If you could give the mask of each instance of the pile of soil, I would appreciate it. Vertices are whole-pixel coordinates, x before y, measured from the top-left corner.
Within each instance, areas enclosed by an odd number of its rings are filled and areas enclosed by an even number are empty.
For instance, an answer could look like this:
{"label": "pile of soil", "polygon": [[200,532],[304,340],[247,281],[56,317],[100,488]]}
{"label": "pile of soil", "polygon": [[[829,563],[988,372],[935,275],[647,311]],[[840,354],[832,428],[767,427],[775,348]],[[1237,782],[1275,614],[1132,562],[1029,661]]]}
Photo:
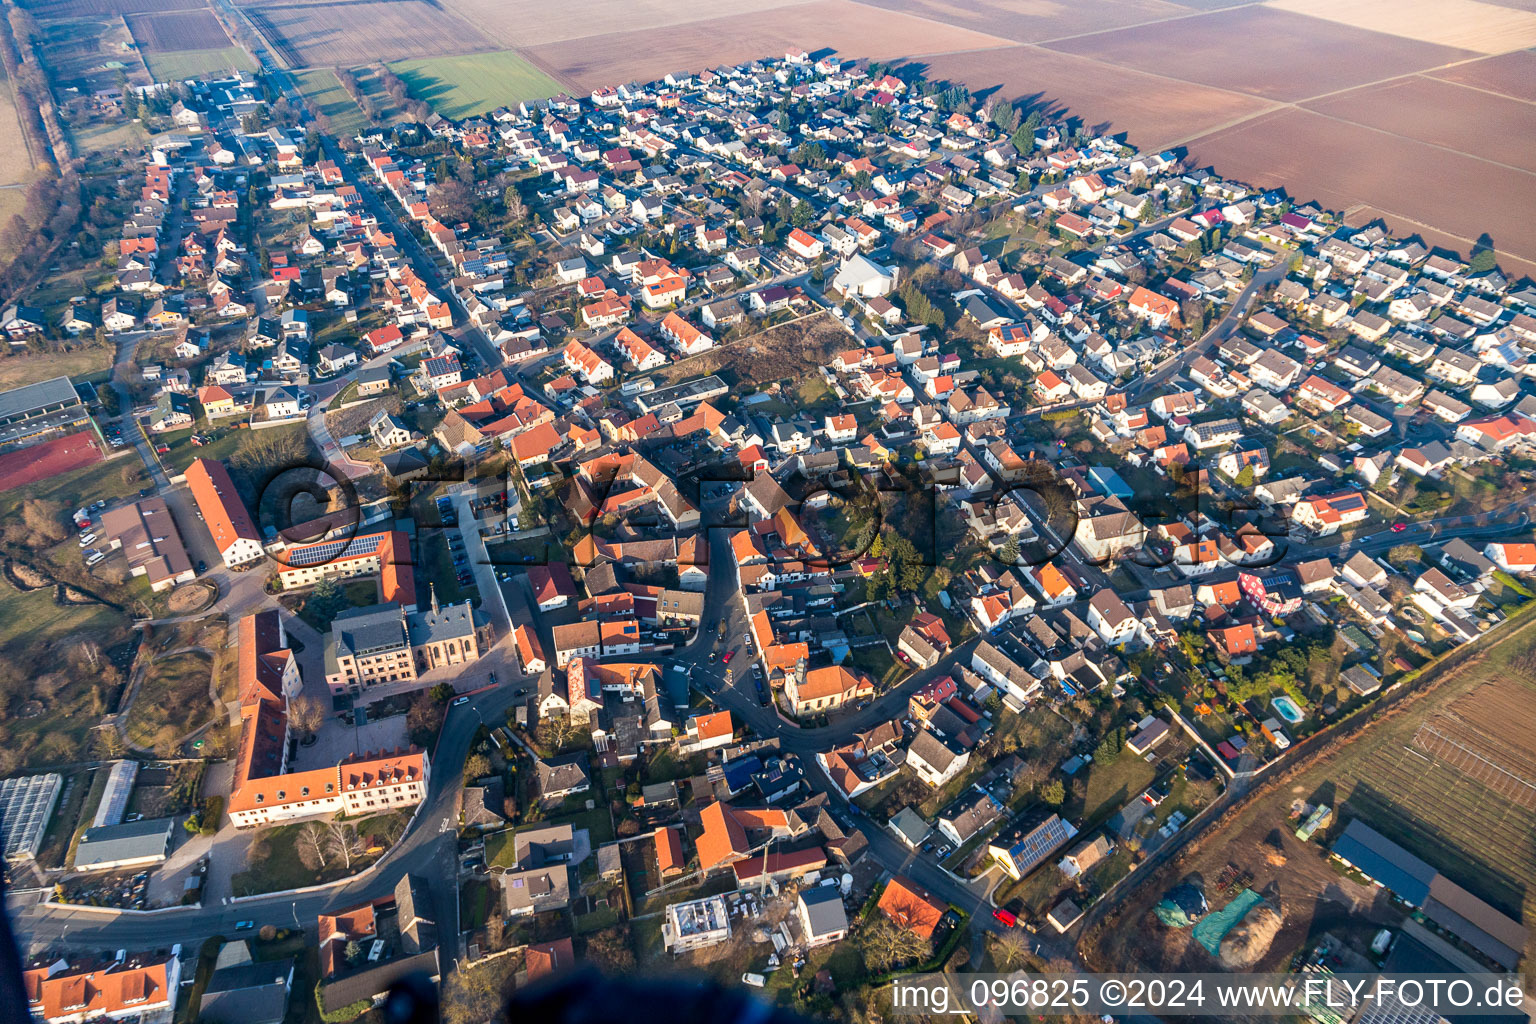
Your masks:
{"label": "pile of soil", "polygon": [[1280,912],[1267,902],[1261,902],[1253,907],[1223,938],[1220,945],[1220,959],[1227,967],[1235,969],[1247,969],[1257,963],[1268,951],[1275,937],[1281,929],[1283,923]]}
{"label": "pile of soil", "polygon": [[100,598],[89,594],[67,584],[59,584],[55,600],[58,605],[75,605],[106,604]]}
{"label": "pile of soil", "polygon": [[44,589],[54,584],[53,578],[25,564],[7,560],[4,564],[3,570],[5,578],[19,591],[25,593]]}

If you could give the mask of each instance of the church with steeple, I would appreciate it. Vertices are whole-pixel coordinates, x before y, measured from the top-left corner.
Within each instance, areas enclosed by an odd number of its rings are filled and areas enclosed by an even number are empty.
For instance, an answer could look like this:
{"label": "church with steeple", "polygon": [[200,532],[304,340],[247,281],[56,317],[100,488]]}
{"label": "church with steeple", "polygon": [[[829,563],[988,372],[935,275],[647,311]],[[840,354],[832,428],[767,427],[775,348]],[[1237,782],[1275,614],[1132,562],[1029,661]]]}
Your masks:
{"label": "church with steeple", "polygon": [[467,601],[456,604],[439,605],[434,586],[430,586],[429,604],[425,610],[417,610],[391,602],[346,610],[335,617],[327,640],[325,662],[327,683],[333,695],[359,695],[376,686],[417,680],[439,668],[476,662],[494,642],[488,619]]}

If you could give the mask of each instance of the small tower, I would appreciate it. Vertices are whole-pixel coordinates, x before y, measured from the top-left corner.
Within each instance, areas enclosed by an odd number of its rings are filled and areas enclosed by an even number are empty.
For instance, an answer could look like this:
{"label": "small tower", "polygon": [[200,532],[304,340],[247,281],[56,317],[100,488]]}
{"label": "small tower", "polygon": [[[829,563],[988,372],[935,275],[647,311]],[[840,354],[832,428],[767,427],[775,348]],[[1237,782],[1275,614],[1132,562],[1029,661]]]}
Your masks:
{"label": "small tower", "polygon": [[430,606],[432,615],[435,617],[439,614],[439,607],[435,592],[435,583],[429,583]]}

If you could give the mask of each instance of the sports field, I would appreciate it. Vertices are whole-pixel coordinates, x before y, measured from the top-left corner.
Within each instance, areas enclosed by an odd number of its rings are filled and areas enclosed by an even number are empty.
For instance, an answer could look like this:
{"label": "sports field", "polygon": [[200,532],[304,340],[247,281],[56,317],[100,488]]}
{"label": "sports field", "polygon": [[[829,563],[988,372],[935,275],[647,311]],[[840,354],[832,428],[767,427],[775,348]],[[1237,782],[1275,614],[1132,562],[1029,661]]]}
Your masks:
{"label": "sports field", "polygon": [[515,52],[503,51],[489,53],[398,61],[390,63],[390,68],[405,81],[412,96],[429,104],[444,117],[460,118],[524,100],[545,98],[562,92],[561,85]]}

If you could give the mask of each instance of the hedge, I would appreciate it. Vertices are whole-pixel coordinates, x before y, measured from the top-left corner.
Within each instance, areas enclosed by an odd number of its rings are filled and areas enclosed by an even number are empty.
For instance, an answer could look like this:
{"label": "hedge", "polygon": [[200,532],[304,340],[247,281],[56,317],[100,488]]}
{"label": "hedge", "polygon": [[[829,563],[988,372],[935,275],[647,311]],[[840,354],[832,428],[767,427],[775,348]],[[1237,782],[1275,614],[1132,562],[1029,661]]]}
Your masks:
{"label": "hedge", "polygon": [[314,992],[317,1008],[321,1018],[327,1024],[341,1024],[354,1020],[370,1009],[373,1004],[371,1000],[359,1000],[333,1011],[326,1009],[323,991],[323,981],[317,981]]}

